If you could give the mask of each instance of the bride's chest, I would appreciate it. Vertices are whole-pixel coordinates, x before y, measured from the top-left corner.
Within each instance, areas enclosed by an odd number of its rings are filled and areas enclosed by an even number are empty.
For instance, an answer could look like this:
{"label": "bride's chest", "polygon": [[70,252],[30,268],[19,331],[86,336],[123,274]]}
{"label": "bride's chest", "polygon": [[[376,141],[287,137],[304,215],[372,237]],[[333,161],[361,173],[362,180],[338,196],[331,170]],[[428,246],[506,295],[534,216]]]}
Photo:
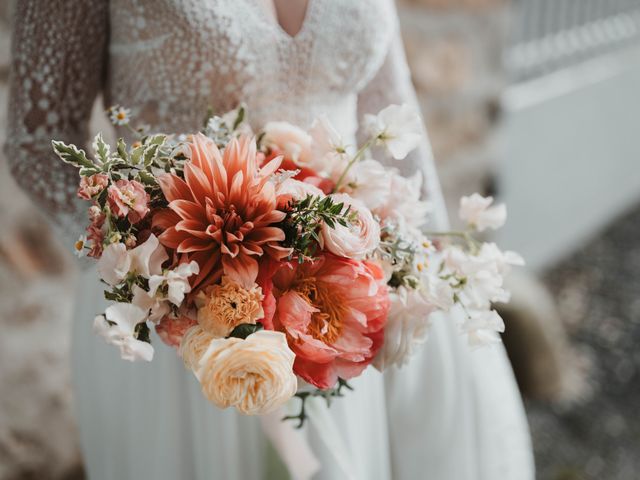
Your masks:
{"label": "bride's chest", "polygon": [[304,86],[308,91],[317,88],[356,91],[372,76],[383,61],[393,26],[393,14],[390,0],[308,0],[307,10],[301,30],[292,37],[281,28],[262,0],[111,0],[111,48],[112,68],[124,75],[131,75],[131,68],[140,76],[146,76],[145,84],[174,89],[182,82],[192,88],[201,89],[203,95],[211,92],[211,81],[223,94],[226,88],[231,95],[240,87],[270,91],[269,84],[276,82],[282,87],[295,90]]}

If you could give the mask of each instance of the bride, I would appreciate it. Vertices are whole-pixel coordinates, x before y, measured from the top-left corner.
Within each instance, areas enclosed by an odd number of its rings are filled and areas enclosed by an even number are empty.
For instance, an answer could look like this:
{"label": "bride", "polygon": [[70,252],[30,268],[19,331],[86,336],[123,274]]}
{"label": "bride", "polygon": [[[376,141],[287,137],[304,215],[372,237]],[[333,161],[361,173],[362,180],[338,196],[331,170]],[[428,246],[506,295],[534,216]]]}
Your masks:
{"label": "bride", "polygon": [[[284,120],[306,126],[319,114],[327,114],[346,140],[356,141],[359,119],[388,105],[415,102],[393,0],[77,0],[73,1],[17,0],[7,153],[14,175],[35,201],[69,232],[79,233],[83,213],[75,200],[76,171],[67,169],[51,153],[51,138],[78,143],[86,142],[88,121],[94,100],[100,92],[108,103],[131,107],[135,119],[161,131],[196,131],[210,108],[222,113],[245,102],[254,129],[271,120]],[[534,476],[528,428],[508,360],[502,346],[471,350],[456,330],[453,318],[436,318],[428,341],[408,366],[381,374],[371,369],[353,382],[355,390],[333,405],[324,418],[334,426],[335,442],[328,442],[316,422],[302,431],[321,467],[315,478],[332,479],[530,480]],[[217,409],[205,401],[196,382],[167,347],[157,346],[155,362],[140,365],[124,362],[91,331],[92,317],[105,307],[95,271],[82,274],[73,332],[73,373],[80,438],[90,479],[167,479],[252,479],[280,477],[273,445],[287,458],[287,440],[271,435],[268,442],[260,419]],[[425,174],[424,194],[435,204],[434,228],[446,228],[447,220],[427,141],[398,167],[408,175],[419,169]]]}

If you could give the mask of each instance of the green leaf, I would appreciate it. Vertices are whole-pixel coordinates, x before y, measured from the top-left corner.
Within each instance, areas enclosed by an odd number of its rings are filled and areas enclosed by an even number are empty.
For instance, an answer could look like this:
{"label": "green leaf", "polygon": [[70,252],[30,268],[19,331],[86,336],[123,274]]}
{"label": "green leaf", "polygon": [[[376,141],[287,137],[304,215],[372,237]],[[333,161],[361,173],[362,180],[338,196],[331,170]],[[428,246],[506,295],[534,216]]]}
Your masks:
{"label": "green leaf", "polygon": [[144,166],[149,167],[152,163],[157,153],[159,146],[158,144],[150,144],[144,151],[143,158]]}
{"label": "green leaf", "polygon": [[157,146],[164,144],[164,143],[166,139],[166,135],[162,134],[158,134],[147,137],[144,142],[145,145],[159,145]]}
{"label": "green leaf", "polygon": [[85,176],[90,176],[100,172],[102,170],[94,166],[92,167],[80,167],[79,171],[79,175],[84,177]]}
{"label": "green leaf", "polygon": [[119,137],[117,144],[117,151],[120,158],[126,162],[129,162],[129,156],[127,150],[126,145],[123,139]]}
{"label": "green leaf", "polygon": [[150,330],[146,323],[143,322],[136,325],[134,332],[134,336],[140,341],[151,343],[150,336]]}
{"label": "green leaf", "polygon": [[130,158],[130,163],[133,165],[137,165],[139,164],[143,154],[145,150],[145,146],[138,146],[131,151]]}
{"label": "green leaf", "polygon": [[240,107],[238,114],[235,120],[233,125],[232,130],[236,130],[240,124],[241,124],[244,119],[245,115],[245,111],[244,107]]}
{"label": "green leaf", "polygon": [[231,337],[245,339],[250,335],[254,333],[263,329],[263,326],[260,322],[255,324],[241,324],[236,326],[232,331],[227,338]]}
{"label": "green leaf", "polygon": [[117,301],[115,302],[122,300],[122,297],[117,293],[109,291],[104,291],[104,298],[110,301]]}
{"label": "green leaf", "polygon": [[104,140],[101,133],[98,133],[94,139],[93,146],[94,151],[97,159],[103,163],[107,162],[110,154],[110,147]]}
{"label": "green leaf", "polygon": [[139,178],[142,183],[149,186],[155,186],[158,184],[157,183],[154,176],[148,172],[144,170],[139,172]]}
{"label": "green leaf", "polygon": [[105,172],[109,172],[116,167],[124,165],[126,165],[125,161],[119,157],[115,157],[110,158],[107,162],[103,164],[102,170]]}
{"label": "green leaf", "polygon": [[78,168],[83,167],[92,169],[96,168],[95,164],[88,159],[84,150],[78,148],[72,144],[65,144],[65,142],[53,140],[52,145],[55,152],[62,161]]}

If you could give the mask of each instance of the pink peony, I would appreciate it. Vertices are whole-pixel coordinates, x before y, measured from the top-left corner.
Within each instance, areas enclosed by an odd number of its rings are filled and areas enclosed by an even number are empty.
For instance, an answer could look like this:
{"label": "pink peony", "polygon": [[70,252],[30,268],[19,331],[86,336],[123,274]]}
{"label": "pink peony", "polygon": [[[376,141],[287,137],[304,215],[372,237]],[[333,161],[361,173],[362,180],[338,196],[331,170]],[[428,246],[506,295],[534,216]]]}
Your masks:
{"label": "pink peony", "polygon": [[149,211],[148,205],[150,198],[146,192],[143,185],[135,180],[130,181],[121,179],[108,188],[108,197],[109,205],[113,213],[118,217],[123,217],[128,216],[130,223],[136,223],[143,219]]}
{"label": "pink peony", "polygon": [[342,203],[346,206],[355,214],[355,218],[347,227],[336,223],[333,228],[324,223],[321,230],[320,243],[321,248],[325,249],[338,256],[361,260],[371,253],[378,247],[380,238],[380,226],[363,203],[345,194],[335,194],[331,196],[336,203]]}
{"label": "pink peony", "polygon": [[166,316],[157,324],[155,328],[158,335],[163,342],[171,347],[178,348],[187,330],[198,324],[196,321],[186,316],[182,315],[176,318],[168,316]]}
{"label": "pink peony", "polygon": [[274,272],[259,276],[265,297],[272,297],[266,303],[275,302],[275,309],[265,308],[264,326],[269,329],[272,321],[275,329],[285,333],[291,348],[296,354],[294,372],[308,382],[322,389],[331,388],[339,378],[349,379],[357,376],[370,364],[383,343],[389,303],[388,289],[384,281],[382,270],[375,263],[354,261],[326,253],[315,261],[301,264],[294,262],[272,263],[263,267]]}
{"label": "pink peony", "polygon": [[90,200],[104,190],[107,186],[110,178],[105,174],[95,174],[90,176],[82,176],[80,182],[80,186],[78,190],[78,197],[86,200]]}

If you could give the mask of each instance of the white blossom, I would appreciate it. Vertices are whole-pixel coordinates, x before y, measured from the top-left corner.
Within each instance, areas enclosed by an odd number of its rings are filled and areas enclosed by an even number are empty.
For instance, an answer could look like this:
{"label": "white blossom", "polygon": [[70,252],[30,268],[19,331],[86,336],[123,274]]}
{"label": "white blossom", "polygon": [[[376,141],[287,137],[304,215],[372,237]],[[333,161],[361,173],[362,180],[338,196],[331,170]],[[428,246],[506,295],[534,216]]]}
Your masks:
{"label": "white blossom", "polygon": [[378,139],[379,143],[383,144],[394,159],[399,160],[404,159],[408,153],[417,147],[423,136],[423,128],[421,119],[417,110],[409,105],[404,104],[402,105],[391,105],[382,110],[376,115],[365,115],[364,122],[365,127],[368,133]]}
{"label": "white blossom", "polygon": [[499,315],[490,307],[493,302],[508,302],[510,294],[504,287],[504,278],[509,272],[512,265],[524,265],[523,258],[514,252],[502,252],[494,243],[484,243],[475,255],[468,253],[457,247],[451,247],[446,250],[444,264],[447,271],[452,273],[459,283],[456,293],[459,302],[463,305],[467,317],[462,327],[467,334],[471,345],[481,345],[499,340],[497,333],[504,330],[503,322]]}
{"label": "white blossom", "polygon": [[97,268],[101,279],[111,286],[118,285],[127,275],[131,267],[131,259],[125,245],[119,242],[108,245],[104,250],[98,262]]}
{"label": "white blossom", "polygon": [[497,229],[503,226],[506,220],[507,215],[506,206],[503,204],[492,206],[493,201],[493,197],[483,197],[476,193],[469,196],[462,197],[460,201],[459,217],[473,228],[480,232],[488,228]]}
{"label": "white blossom", "polygon": [[346,145],[338,132],[331,123],[326,115],[322,115],[314,120],[309,132],[312,140],[311,147],[311,158],[308,166],[312,169],[326,176],[336,182],[345,169],[349,161],[350,147]]}
{"label": "white blossom", "polygon": [[164,247],[160,245],[159,241],[155,235],[151,234],[149,238],[145,242],[131,250],[129,253],[131,260],[131,267],[132,271],[146,278],[150,278],[152,276],[161,274],[162,270],[162,265],[169,257]]}
{"label": "white blossom", "polygon": [[130,113],[131,115],[130,109],[125,108],[120,106],[114,106],[109,109],[110,119],[113,124],[117,126],[122,126],[127,125],[130,121]]}
{"label": "white blossom", "polygon": [[98,263],[98,271],[101,278],[108,284],[112,286],[117,285],[123,281],[129,273],[135,273],[149,279],[152,275],[158,275],[162,273],[162,265],[168,258],[166,251],[153,233],[144,243],[128,251],[125,244],[118,242],[108,245],[105,249]]}
{"label": "white blossom", "polygon": [[137,285],[134,285],[132,289],[133,293],[132,304],[140,308],[148,313],[148,320],[154,323],[158,323],[163,318],[171,312],[171,308],[168,302],[165,298],[160,297],[155,294],[153,295]]}
{"label": "white blossom", "polygon": [[385,329],[384,345],[374,360],[373,364],[380,371],[393,365],[400,366],[405,365],[417,347],[425,342],[431,323],[429,319],[430,314],[437,308],[422,291],[401,286],[389,292],[390,308]]}
{"label": "white blossom", "polygon": [[361,161],[354,165],[349,174],[348,180],[349,184],[348,194],[353,197],[363,202],[367,207],[373,211],[380,208],[383,208],[389,204],[389,199],[391,195],[392,181],[389,169],[378,162],[374,160],[369,159]]}
{"label": "white blossom", "polygon": [[464,322],[461,329],[467,334],[469,345],[473,347],[478,347],[501,342],[498,333],[504,332],[505,326],[503,320],[495,310],[481,310],[479,311],[469,311],[469,316]]}
{"label": "white blossom", "polygon": [[199,266],[194,260],[189,263],[183,263],[171,270],[167,270],[161,275],[152,275],[149,279],[149,294],[153,296],[157,294],[159,288],[163,286],[167,286],[166,298],[173,304],[180,307],[186,294],[192,290],[187,278],[199,273]]}
{"label": "white blossom", "polygon": [[96,316],[94,320],[94,332],[104,338],[107,343],[119,347],[122,359],[131,361],[140,360],[151,361],[153,357],[154,349],[149,343],[141,341],[135,338],[135,329],[138,324],[145,322],[147,316],[145,311],[134,305],[126,303],[116,303],[111,305],[105,310],[105,314]]}
{"label": "white blossom", "polygon": [[86,235],[81,235],[75,243],[74,246],[74,255],[81,258],[87,255],[87,250],[90,246],[91,242],[88,240]]}
{"label": "white blossom", "polygon": [[427,221],[432,208],[429,202],[421,200],[422,192],[422,184],[423,180],[421,172],[417,172],[410,177],[404,177],[394,170],[386,172],[390,182],[389,194],[385,203],[377,208],[373,209],[375,214],[379,216],[383,221],[391,221],[397,224],[403,229],[418,229],[424,225]]}

